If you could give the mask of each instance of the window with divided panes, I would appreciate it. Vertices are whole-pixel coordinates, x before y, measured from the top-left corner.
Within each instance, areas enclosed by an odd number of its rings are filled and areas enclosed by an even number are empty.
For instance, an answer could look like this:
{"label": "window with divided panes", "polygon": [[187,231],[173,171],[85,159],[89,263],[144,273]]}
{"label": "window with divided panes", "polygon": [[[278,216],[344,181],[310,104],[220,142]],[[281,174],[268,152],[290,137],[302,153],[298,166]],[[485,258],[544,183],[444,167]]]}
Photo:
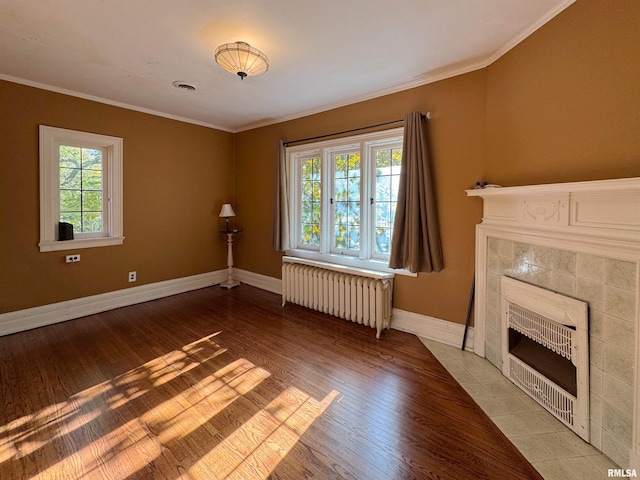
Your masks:
{"label": "window with divided panes", "polygon": [[[49,251],[118,245],[123,243],[123,194],[122,190],[123,162],[123,138],[41,125],[40,132],[40,251]],[[73,225],[73,240],[59,238],[58,227],[61,221]]]}
{"label": "window with divided panes", "polygon": [[373,267],[377,266],[384,267],[390,253],[401,168],[402,148],[402,129],[368,134],[287,148],[290,176],[289,204],[291,209],[291,229],[294,251],[307,257]]}

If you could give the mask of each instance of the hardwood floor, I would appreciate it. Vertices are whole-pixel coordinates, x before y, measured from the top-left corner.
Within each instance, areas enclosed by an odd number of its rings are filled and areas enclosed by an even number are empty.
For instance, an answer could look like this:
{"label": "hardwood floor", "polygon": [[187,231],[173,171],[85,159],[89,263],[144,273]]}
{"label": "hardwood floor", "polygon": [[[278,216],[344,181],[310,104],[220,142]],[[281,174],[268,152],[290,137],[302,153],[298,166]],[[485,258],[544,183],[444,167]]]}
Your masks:
{"label": "hardwood floor", "polygon": [[213,287],[0,338],[0,392],[4,403],[0,416],[0,480],[11,479],[276,479],[541,479],[539,475],[415,336],[392,330],[385,330],[378,341],[373,330],[296,306],[280,307],[281,297],[244,285],[228,291]]}

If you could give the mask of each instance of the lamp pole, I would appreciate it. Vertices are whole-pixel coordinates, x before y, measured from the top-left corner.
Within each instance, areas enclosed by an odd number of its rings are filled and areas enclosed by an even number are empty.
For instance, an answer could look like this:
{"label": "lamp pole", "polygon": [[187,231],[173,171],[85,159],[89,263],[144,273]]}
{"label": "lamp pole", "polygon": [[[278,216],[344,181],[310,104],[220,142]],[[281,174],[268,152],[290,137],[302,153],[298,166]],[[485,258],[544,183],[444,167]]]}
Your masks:
{"label": "lamp pole", "polygon": [[219,217],[225,218],[225,230],[218,233],[225,234],[227,243],[227,279],[221,283],[221,287],[229,289],[239,285],[241,283],[233,278],[233,249],[234,235],[240,234],[242,230],[230,230],[229,225],[229,218],[236,216],[231,204],[223,204],[220,212]]}
{"label": "lamp pole", "polygon": [[227,237],[227,279],[221,283],[221,287],[229,289],[239,285],[241,283],[233,278],[233,249],[234,233],[240,233],[238,232],[232,232],[227,229],[226,233]]}

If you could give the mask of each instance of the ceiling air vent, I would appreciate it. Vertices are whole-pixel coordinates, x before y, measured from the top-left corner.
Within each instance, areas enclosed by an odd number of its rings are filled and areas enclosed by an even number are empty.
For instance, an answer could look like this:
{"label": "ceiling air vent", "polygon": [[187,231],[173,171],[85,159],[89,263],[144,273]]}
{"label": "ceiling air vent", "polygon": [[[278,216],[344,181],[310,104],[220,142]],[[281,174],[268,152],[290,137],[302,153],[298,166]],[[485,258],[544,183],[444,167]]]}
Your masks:
{"label": "ceiling air vent", "polygon": [[189,83],[181,81],[176,81],[172,83],[172,84],[175,88],[186,91],[193,91],[197,90],[197,86],[194,84]]}

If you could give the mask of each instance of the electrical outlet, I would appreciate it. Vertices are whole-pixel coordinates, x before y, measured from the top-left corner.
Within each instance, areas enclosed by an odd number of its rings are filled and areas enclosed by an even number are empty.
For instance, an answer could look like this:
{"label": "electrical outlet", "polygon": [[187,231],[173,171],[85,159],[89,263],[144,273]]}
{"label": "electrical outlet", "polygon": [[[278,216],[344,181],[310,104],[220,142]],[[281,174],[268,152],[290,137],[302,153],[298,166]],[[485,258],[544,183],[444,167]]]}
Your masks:
{"label": "electrical outlet", "polygon": [[80,262],[80,254],[74,254],[72,255],[67,255],[66,258],[66,263],[71,263]]}
{"label": "electrical outlet", "polygon": [[134,272],[129,272],[128,277],[128,281],[131,282],[135,282],[137,279],[137,272],[133,271]]}

